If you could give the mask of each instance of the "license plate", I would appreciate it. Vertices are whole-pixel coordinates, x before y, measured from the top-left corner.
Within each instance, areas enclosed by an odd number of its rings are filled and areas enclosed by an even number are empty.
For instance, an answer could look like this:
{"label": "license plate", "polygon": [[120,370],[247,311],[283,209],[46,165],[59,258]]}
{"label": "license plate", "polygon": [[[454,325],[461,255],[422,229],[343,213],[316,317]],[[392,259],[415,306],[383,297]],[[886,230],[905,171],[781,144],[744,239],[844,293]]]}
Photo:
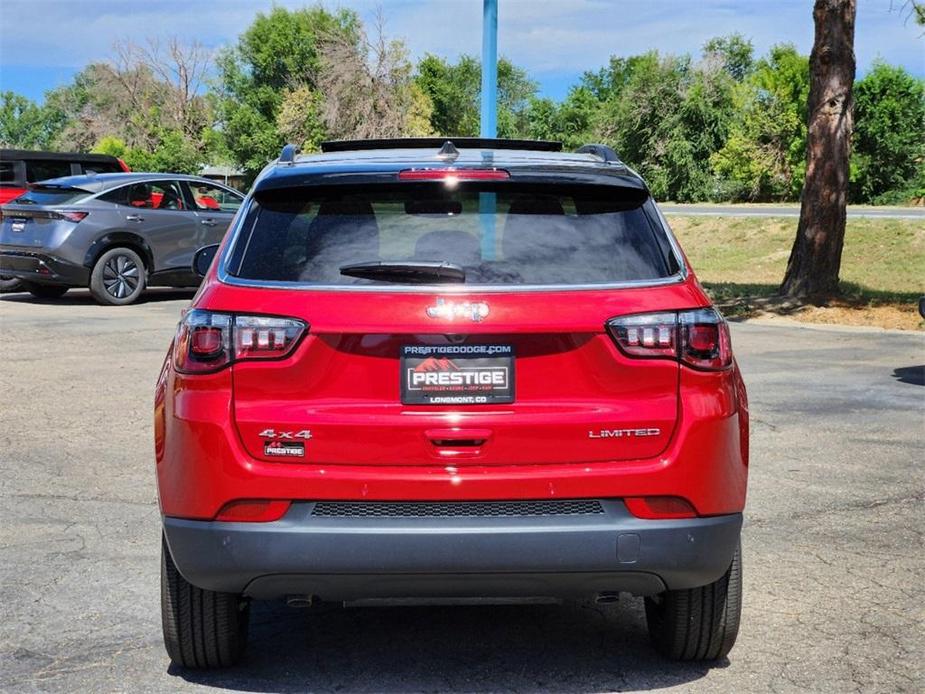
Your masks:
{"label": "license plate", "polygon": [[401,400],[403,404],[446,405],[468,405],[510,403],[514,401],[514,358],[513,347],[509,345],[454,345],[424,346],[417,345],[401,347]]}

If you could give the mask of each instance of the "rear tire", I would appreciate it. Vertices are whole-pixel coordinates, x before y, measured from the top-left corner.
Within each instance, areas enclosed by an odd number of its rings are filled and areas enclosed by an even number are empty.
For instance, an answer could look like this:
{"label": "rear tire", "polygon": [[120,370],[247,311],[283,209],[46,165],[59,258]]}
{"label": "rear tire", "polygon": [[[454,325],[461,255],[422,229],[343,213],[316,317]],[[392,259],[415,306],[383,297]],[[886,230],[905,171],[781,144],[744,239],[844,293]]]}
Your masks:
{"label": "rear tire", "polygon": [[127,305],[137,300],[145,289],[146,279],[146,270],[142,259],[134,250],[124,247],[118,247],[107,250],[97,260],[91,272],[89,289],[98,303],[106,305]]}
{"label": "rear tire", "polygon": [[35,297],[46,299],[60,298],[69,290],[69,286],[58,285],[42,284],[30,282],[23,282],[23,288]]}
{"label": "rear tire", "polygon": [[171,557],[166,541],[162,539],[161,568],[161,606],[164,644],[171,661],[180,667],[197,669],[229,667],[239,662],[245,650],[249,617],[249,605],[241,595],[204,590],[190,584],[179,573]]}
{"label": "rear tire", "polygon": [[741,547],[737,547],[729,570],[719,580],[705,586],[684,590],[667,591],[653,598],[645,598],[645,605],[648,628],[651,640],[657,651],[669,659],[687,661],[708,661],[723,658],[729,653],[735,643],[739,627],[742,599]]}

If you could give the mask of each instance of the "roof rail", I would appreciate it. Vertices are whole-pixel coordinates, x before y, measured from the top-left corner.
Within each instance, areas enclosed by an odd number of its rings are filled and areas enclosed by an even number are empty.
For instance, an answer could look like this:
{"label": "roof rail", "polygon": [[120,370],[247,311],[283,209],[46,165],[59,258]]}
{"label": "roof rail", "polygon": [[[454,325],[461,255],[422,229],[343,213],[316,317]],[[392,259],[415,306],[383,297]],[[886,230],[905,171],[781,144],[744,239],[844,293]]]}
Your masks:
{"label": "roof rail", "polygon": [[621,160],[615,151],[609,146],[601,144],[585,144],[577,149],[575,153],[588,154],[598,156],[605,162],[621,162]]}
{"label": "roof rail", "polygon": [[439,149],[449,142],[455,147],[460,148],[523,150],[558,152],[562,150],[562,142],[519,139],[505,139],[470,137],[418,137],[414,138],[399,138],[331,141],[321,143],[321,151],[326,153],[380,149],[397,149],[406,148],[413,149],[428,148]]}
{"label": "roof rail", "polygon": [[300,147],[291,143],[283,146],[278,162],[284,164],[293,164],[296,156],[300,151]]}

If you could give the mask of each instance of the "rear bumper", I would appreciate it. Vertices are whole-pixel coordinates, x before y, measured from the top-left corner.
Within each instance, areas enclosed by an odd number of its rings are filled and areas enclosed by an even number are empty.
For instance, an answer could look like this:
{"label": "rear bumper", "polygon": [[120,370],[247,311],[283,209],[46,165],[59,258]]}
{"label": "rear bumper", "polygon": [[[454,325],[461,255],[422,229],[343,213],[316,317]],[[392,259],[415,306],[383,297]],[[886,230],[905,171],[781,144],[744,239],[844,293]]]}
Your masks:
{"label": "rear bumper", "polygon": [[89,269],[81,265],[77,265],[45,254],[26,251],[0,251],[0,275],[14,277],[19,279],[37,283],[73,286],[86,286],[89,281]]}
{"label": "rear bumper", "polygon": [[205,589],[246,594],[260,599],[309,594],[325,600],[418,597],[578,597],[604,592],[625,591],[643,595],[704,585],[719,579],[730,564],[738,542],[742,521],[741,514],[678,520],[642,520],[631,516],[621,501],[600,501],[600,513],[531,516],[369,517],[314,515],[315,502],[295,503],[281,520],[268,523],[234,523],[163,518],[167,542],[179,571],[191,583]]}

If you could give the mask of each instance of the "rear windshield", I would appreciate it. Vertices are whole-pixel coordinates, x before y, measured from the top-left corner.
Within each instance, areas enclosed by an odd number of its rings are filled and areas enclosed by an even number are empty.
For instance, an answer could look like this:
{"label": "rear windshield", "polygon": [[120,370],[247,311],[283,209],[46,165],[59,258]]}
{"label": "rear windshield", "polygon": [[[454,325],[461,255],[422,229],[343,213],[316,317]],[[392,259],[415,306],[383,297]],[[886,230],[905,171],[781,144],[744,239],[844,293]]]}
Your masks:
{"label": "rear windshield", "polygon": [[331,285],[382,285],[396,282],[394,276],[370,277],[345,276],[340,270],[357,263],[452,263],[465,271],[464,283],[479,285],[575,285],[664,278],[678,271],[678,266],[646,192],[626,188],[581,186],[574,187],[479,183],[451,188],[441,183],[285,189],[258,194],[246,217],[226,268],[233,275],[247,279]]}
{"label": "rear windshield", "polygon": [[86,197],[92,193],[83,190],[74,188],[50,187],[34,187],[14,200],[14,204],[37,205],[65,205],[70,204]]}
{"label": "rear windshield", "polygon": [[29,160],[25,160],[27,181],[34,182],[50,179],[64,177],[72,175],[71,161],[65,160]]}
{"label": "rear windshield", "polygon": [[14,162],[8,161],[0,161],[0,185],[16,185],[17,183],[16,171]]}

